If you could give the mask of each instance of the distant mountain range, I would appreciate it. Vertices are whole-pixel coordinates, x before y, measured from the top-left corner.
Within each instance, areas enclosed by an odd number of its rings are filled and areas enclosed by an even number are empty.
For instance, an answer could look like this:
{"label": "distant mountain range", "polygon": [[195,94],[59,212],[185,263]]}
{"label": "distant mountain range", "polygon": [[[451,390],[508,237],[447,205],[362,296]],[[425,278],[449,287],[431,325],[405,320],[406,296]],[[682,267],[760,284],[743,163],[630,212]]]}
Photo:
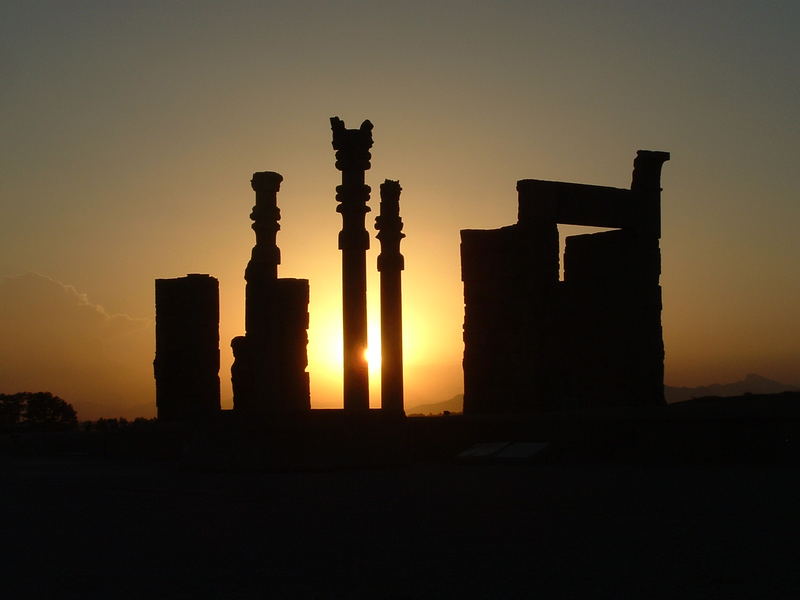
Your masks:
{"label": "distant mountain range", "polygon": [[693,387],[679,387],[665,386],[665,396],[668,403],[673,403],[706,396],[717,396],[721,397],[738,396],[745,394],[770,394],[788,391],[800,391],[800,387],[775,381],[756,374],[748,374],[743,380],[732,383]]}
{"label": "distant mountain range", "polygon": [[[665,386],[665,396],[668,403],[680,402],[694,398],[709,396],[717,396],[721,397],[738,396],[745,394],[770,394],[788,391],[800,391],[800,387],[775,381],[756,374],[748,374],[743,380],[730,383],[693,387],[681,387]],[[458,394],[445,401],[411,406],[406,409],[407,414],[435,415],[448,411],[452,413],[460,413],[463,409],[463,394]]]}

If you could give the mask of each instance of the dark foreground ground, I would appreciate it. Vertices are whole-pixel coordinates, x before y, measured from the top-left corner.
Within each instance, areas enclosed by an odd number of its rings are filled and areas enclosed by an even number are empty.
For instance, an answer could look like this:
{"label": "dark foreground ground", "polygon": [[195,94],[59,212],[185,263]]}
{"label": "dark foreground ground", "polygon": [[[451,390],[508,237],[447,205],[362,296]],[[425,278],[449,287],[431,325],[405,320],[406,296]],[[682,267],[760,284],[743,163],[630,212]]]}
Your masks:
{"label": "dark foreground ground", "polygon": [[0,457],[2,492],[0,499],[0,597],[7,598],[671,598],[800,598],[797,558],[800,541],[800,491],[797,466],[727,464],[668,466],[607,464],[469,465],[435,462],[387,468],[292,472],[211,472],[186,469],[173,461],[150,462],[82,457],[5,457]]}

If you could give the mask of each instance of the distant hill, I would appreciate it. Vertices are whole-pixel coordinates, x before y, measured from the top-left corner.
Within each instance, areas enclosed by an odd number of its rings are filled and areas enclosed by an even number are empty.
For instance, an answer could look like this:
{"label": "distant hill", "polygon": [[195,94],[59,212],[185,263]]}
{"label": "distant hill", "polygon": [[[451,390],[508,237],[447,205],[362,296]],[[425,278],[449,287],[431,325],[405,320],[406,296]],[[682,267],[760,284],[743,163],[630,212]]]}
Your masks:
{"label": "distant hill", "polygon": [[406,414],[410,415],[414,414],[431,415],[437,415],[447,411],[451,413],[461,413],[463,410],[463,394],[458,394],[443,402],[416,405],[406,408]]}
{"label": "distant hill", "polygon": [[[712,384],[707,386],[689,387],[682,387],[664,386],[665,396],[668,403],[682,402],[690,399],[710,396],[723,397],[741,396],[745,394],[774,394],[789,391],[800,391],[800,387],[775,381],[756,374],[748,374],[743,380],[724,384]],[[405,412],[409,414],[437,415],[447,411],[451,413],[461,413],[463,409],[463,394],[458,394],[442,402],[422,404],[408,407]]]}
{"label": "distant hill", "polygon": [[690,387],[679,387],[665,386],[665,396],[668,403],[682,402],[694,398],[713,396],[720,397],[741,396],[745,394],[773,394],[788,391],[800,391],[800,387],[782,383],[754,374],[748,374],[743,380],[724,384],[714,384],[706,386]]}

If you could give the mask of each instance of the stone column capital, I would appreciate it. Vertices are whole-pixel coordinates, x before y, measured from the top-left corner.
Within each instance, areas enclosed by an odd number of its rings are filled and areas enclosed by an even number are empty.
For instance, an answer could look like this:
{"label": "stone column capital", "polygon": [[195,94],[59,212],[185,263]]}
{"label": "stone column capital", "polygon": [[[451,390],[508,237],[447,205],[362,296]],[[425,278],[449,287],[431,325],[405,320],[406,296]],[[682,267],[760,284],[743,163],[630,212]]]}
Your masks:
{"label": "stone column capital", "polygon": [[373,144],[372,133],[373,125],[369,120],[365,120],[358,129],[346,129],[344,121],[337,117],[331,117],[332,141],[333,148],[336,152],[336,168],[341,171],[364,171],[369,169],[371,156],[369,151]]}
{"label": "stone column capital", "polygon": [[670,153],[662,151],[638,150],[634,162],[634,168],[632,176],[631,190],[636,191],[661,191],[660,183],[661,173],[663,163],[670,160]]}
{"label": "stone column capital", "polygon": [[280,189],[280,185],[284,178],[279,173],[275,172],[266,171],[264,172],[257,172],[253,174],[251,181],[252,189],[257,192],[262,192],[277,193]]}

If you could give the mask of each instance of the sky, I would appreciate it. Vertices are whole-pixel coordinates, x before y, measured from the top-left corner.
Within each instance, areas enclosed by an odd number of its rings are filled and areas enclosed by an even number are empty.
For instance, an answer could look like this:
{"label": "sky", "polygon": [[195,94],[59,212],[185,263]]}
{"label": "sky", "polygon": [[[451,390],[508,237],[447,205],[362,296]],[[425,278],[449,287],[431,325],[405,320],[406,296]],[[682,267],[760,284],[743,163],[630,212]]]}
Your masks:
{"label": "sky", "polygon": [[[800,127],[796,112],[800,95],[800,4],[796,2],[517,2],[429,1],[425,2],[3,1],[0,5],[0,311],[0,393],[49,390],[76,406],[81,417],[154,415],[153,353],[154,279],[209,272],[221,282],[222,407],[231,407],[229,339],[243,333],[244,271],[254,239],[248,216],[255,199],[249,183],[253,171],[277,171],[285,177],[278,200],[281,211],[281,276],[309,278],[311,287],[309,365],[313,407],[341,406],[341,293],[335,189],[341,175],[334,167],[329,118],[338,115],[352,129],[368,118],[373,124],[370,232],[382,180],[400,180],[406,268],[403,275],[406,406],[441,401],[461,392],[463,297],[459,259],[459,229],[501,227],[516,222],[516,180],[530,178],[628,187],[636,149],[670,151],[662,176],[662,275],[667,384],[690,386],[737,380],[749,372],[800,385],[800,246],[798,236],[800,184],[794,175]],[[378,340],[377,240],[368,254],[371,340]],[[380,390],[373,384],[371,403],[377,406]]]}

